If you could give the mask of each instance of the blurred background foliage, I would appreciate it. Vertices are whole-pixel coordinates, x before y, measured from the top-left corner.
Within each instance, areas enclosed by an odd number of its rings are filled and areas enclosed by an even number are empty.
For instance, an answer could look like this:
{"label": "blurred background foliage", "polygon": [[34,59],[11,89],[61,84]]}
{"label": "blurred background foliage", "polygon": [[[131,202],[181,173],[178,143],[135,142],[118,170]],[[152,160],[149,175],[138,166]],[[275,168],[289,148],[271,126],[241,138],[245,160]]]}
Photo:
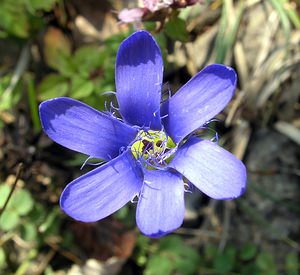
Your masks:
{"label": "blurred background foliage", "polygon": [[[125,24],[118,23],[118,12],[126,8],[136,8],[141,4],[137,1],[23,0],[0,0],[0,204],[2,208],[0,220],[0,274],[207,274],[299,274],[299,225],[300,127],[299,106],[300,90],[300,4],[298,0],[203,0],[185,8],[186,1],[180,1],[182,8],[171,6],[149,14],[140,22]],[[127,205],[111,217],[97,223],[85,224],[74,221],[64,215],[58,207],[59,195],[66,184],[88,168],[79,169],[85,158],[54,144],[42,133],[38,115],[38,104],[43,100],[60,96],[69,96],[83,101],[101,110],[111,110],[110,102],[114,102],[114,65],[117,49],[122,40],[135,30],[142,28],[150,30],[160,44],[165,62],[165,80],[174,92],[208,63],[223,63],[234,67],[240,77],[235,97],[225,111],[218,116],[219,123],[211,123],[211,128],[219,132],[221,144],[245,162],[248,170],[248,186],[246,194],[238,200],[224,202],[211,200],[196,190],[186,196],[186,212],[184,225],[174,233],[159,240],[153,240],[141,235],[135,227],[134,204]]]}

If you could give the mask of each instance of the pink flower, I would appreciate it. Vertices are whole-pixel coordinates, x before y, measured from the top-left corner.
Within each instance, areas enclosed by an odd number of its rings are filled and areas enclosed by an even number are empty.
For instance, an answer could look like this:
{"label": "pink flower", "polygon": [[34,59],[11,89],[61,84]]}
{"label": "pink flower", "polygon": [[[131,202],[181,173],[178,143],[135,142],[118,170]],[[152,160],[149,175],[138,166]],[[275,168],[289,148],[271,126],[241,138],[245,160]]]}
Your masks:
{"label": "pink flower", "polygon": [[201,0],[143,0],[143,3],[144,7],[135,8],[131,9],[124,9],[120,12],[118,16],[119,20],[123,23],[130,23],[140,21],[145,17],[147,13],[154,13],[160,10],[168,8],[178,9],[179,8],[183,8],[187,6],[197,4],[195,3],[200,3]]}
{"label": "pink flower", "polygon": [[164,8],[166,8],[173,4],[174,2],[174,0],[143,0],[143,3],[145,7],[146,8],[152,12],[154,12]]}
{"label": "pink flower", "polygon": [[125,23],[129,23],[137,21],[141,21],[142,18],[145,12],[145,9],[143,8],[135,8],[133,9],[124,9],[119,13],[118,17],[121,22]]}

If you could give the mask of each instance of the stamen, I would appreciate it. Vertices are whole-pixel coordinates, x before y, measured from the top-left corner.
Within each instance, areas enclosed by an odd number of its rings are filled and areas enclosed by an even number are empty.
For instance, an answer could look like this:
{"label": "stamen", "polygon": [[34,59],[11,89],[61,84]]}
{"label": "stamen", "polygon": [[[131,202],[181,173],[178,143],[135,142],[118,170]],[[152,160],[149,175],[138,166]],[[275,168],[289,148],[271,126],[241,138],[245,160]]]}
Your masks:
{"label": "stamen", "polygon": [[121,110],[120,109],[114,106],[112,101],[111,103],[110,101],[110,106],[111,110],[117,111]]}
{"label": "stamen", "polygon": [[101,95],[116,95],[116,92],[114,91],[108,91],[101,93]]}
{"label": "stamen", "polygon": [[142,167],[152,170],[165,170],[167,167],[169,159],[172,155],[177,149],[173,141],[166,135],[164,131],[156,131],[150,130],[146,131],[144,130],[140,130],[135,140],[131,146],[131,150],[136,159],[141,163]]}
{"label": "stamen", "polygon": [[139,196],[139,194],[135,194],[133,198],[129,201],[132,201],[130,202],[134,204],[138,202]]}
{"label": "stamen", "polygon": [[81,171],[88,162],[88,160],[92,158],[90,155],[84,162],[80,168]]}
{"label": "stamen", "polygon": [[93,163],[92,162],[88,162],[89,160],[95,158],[91,156],[89,156],[84,162],[80,168],[81,171],[87,164],[93,166],[98,166],[103,164],[104,162],[105,164],[105,161],[101,161]]}
{"label": "stamen", "polygon": [[183,179],[184,183],[184,189],[186,190],[183,190],[187,193],[193,193],[194,187],[194,186],[189,180],[184,177]]}
{"label": "stamen", "polygon": [[212,142],[216,142],[218,145],[219,139],[218,134],[219,133],[215,132],[215,136],[212,138],[211,139]]}

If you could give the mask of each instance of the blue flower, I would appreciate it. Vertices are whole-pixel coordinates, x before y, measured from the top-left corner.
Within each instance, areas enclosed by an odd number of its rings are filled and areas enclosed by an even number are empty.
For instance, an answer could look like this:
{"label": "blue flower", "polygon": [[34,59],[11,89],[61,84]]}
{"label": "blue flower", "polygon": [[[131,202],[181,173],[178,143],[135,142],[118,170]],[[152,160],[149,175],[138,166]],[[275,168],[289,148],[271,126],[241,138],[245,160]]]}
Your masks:
{"label": "blue flower", "polygon": [[244,192],[246,184],[246,171],[242,162],[212,141],[204,140],[194,134],[196,130],[202,127],[225,107],[232,98],[236,85],[236,72],[231,68],[217,64],[207,66],[182,87],[175,95],[161,103],[161,93],[163,77],[163,62],[160,50],[152,36],[147,31],[137,31],[121,43],[117,56],[116,63],[116,95],[122,120],[110,114],[100,112],[83,103],[70,98],[61,97],[42,102],[40,106],[40,117],[44,131],[54,141],[68,148],[95,158],[104,159],[106,163],[85,174],[68,184],[61,195],[60,204],[63,211],[74,219],[85,222],[93,222],[107,217],[122,207],[137,195],[138,199],[136,215],[136,221],[139,228],[144,234],[153,237],[160,237],[180,227],[184,217],[184,195],[187,183],[191,183],[211,198],[224,200],[236,198]]}

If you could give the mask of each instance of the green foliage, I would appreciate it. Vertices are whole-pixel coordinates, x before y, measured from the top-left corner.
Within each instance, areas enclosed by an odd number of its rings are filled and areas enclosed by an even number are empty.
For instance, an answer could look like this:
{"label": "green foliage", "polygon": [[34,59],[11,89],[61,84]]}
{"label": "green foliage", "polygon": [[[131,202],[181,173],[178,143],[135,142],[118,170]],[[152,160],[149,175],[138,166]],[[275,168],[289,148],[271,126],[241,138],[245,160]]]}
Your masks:
{"label": "green foliage", "polygon": [[38,235],[37,228],[35,224],[33,223],[24,223],[26,224],[22,224],[22,226],[20,230],[21,231],[21,235],[24,240],[29,242],[33,242],[37,239]]}
{"label": "green foliage", "polygon": [[[258,246],[249,242],[239,249],[233,246],[227,246],[221,253],[216,246],[208,244],[204,247],[204,261],[200,269],[203,273],[206,270],[210,270],[214,274],[228,274],[235,273],[248,275],[255,275],[266,274],[271,275],[278,274],[278,268],[276,264],[272,254],[268,252],[264,251],[258,252]],[[290,254],[286,261],[286,270],[295,271],[297,266],[297,259],[293,258],[295,254]]]}
{"label": "green foliage", "polygon": [[135,208],[131,206],[133,205],[128,204],[126,205],[113,214],[113,216],[122,222],[122,223],[131,228],[134,228],[136,224],[135,213]]}
{"label": "green foliage", "polygon": [[58,234],[59,228],[60,223],[57,223],[61,214],[61,209],[60,211],[59,207],[54,208],[49,214],[45,215],[44,210],[43,208],[40,208],[40,211],[43,215],[44,213],[44,218],[42,222],[39,226],[39,232],[47,235]]}
{"label": "green foliage", "polygon": [[55,0],[42,0],[44,1],[38,0],[23,0],[24,4],[26,5],[26,9],[31,13],[33,14],[37,11],[42,10],[48,12],[51,10],[54,4],[55,3],[59,1]]}
{"label": "green foliage", "polygon": [[[50,11],[57,0],[46,0],[42,1],[34,0],[18,0],[14,1],[6,0],[1,0],[0,17],[0,38],[13,38],[17,41],[28,39],[36,35],[43,26],[45,21],[41,15],[43,11],[47,12]],[[19,100],[21,96],[21,83],[17,80],[16,82],[16,75],[5,74],[1,73],[0,84],[0,112],[6,110],[12,110]],[[35,129],[38,129],[37,124],[35,118]],[[13,81],[15,85],[12,85]]]}
{"label": "green foliage", "polygon": [[1,246],[0,249],[0,270],[1,270],[6,267],[6,255],[4,250]]}
{"label": "green foliage", "polygon": [[[15,1],[3,0],[1,4],[0,15],[1,20],[0,23],[1,28],[5,30],[6,31],[2,32],[2,36],[4,36],[13,35],[21,38],[25,38],[28,37],[30,29],[29,16],[30,15],[26,13],[26,7],[25,9],[24,3],[16,3]],[[22,2],[24,1],[20,1],[18,2]]]}
{"label": "green foliage", "polygon": [[[43,205],[35,201],[29,191],[23,188],[16,188],[13,193],[0,219],[0,230],[2,233],[0,237],[0,241],[2,245],[0,248],[0,271],[8,268],[9,263],[6,262],[7,257],[6,250],[6,244],[12,237],[17,235],[30,249],[26,254],[27,255],[23,261],[18,263],[18,267],[14,274],[27,274],[30,266],[39,254],[40,249],[45,246],[46,240],[48,238],[56,238],[61,239],[60,244],[62,246],[64,245],[69,248],[72,247],[73,240],[68,231],[62,236],[60,229],[61,229],[62,219],[62,212],[58,206],[48,209]],[[2,208],[11,190],[11,187],[5,184],[0,184],[0,208]],[[9,274],[2,271],[1,274]]]}
{"label": "green foliage", "polygon": [[255,262],[260,271],[266,274],[270,275],[277,274],[276,267],[276,265],[272,254],[267,252],[261,252],[257,257]]}
{"label": "green foliage", "polygon": [[150,256],[145,269],[145,274],[149,275],[156,274],[173,274],[177,272],[184,275],[193,274],[196,272],[199,260],[200,259],[197,251],[190,247],[185,244],[180,237],[176,236],[169,236],[160,240],[156,248],[156,252]]}
{"label": "green foliage", "polygon": [[9,110],[11,110],[13,106],[15,106],[18,101],[20,100],[21,94],[21,86],[22,86],[19,82],[16,86],[13,91],[8,91],[7,88],[9,87],[11,80],[12,76],[10,75],[5,75],[1,77],[0,78],[0,111]]}
{"label": "green foliage", "polygon": [[188,40],[188,33],[186,28],[186,24],[185,20],[184,20],[179,17],[178,16],[178,12],[173,12],[173,13],[169,20],[165,25],[164,30],[167,35],[168,36],[173,40],[177,40],[183,42],[187,42]]}
{"label": "green foliage", "polygon": [[173,266],[173,259],[168,257],[168,255],[162,255],[153,255],[150,259],[147,265],[146,272],[145,270],[145,275],[151,275],[160,274],[158,273],[169,275],[167,274],[172,274]]}
{"label": "green foliage", "polygon": [[150,252],[150,239],[147,237],[143,235],[138,235],[136,247],[133,255],[137,264],[140,266],[145,266],[146,262],[147,263],[148,258],[147,255],[149,250]]}
{"label": "green foliage", "polygon": [[71,85],[72,97],[80,99],[90,96],[95,89],[93,81],[84,79],[79,77],[73,77],[71,81],[72,84]]}
{"label": "green foliage", "polygon": [[15,211],[19,214],[17,215],[22,216],[26,215],[32,210],[34,202],[32,197],[28,190],[24,189],[18,189],[14,194],[14,195],[11,200],[11,205],[14,205]]}
{"label": "green foliage", "polygon": [[19,221],[19,215],[14,211],[5,211],[2,215],[0,219],[0,228],[5,231],[9,231],[13,229],[18,225]]}
{"label": "green foliage", "polygon": [[40,118],[39,120],[38,104],[36,96],[36,91],[34,85],[33,77],[30,74],[27,79],[28,85],[27,84],[28,92],[28,100],[30,111],[31,118],[33,125],[33,127],[36,133],[39,133],[41,129]]}
{"label": "green foliage", "polygon": [[[292,13],[288,13],[285,7],[287,5],[286,0],[268,0],[277,12],[280,18],[283,28],[286,38],[287,43],[290,38],[291,26],[290,19],[295,17],[293,17],[293,16],[289,18],[289,15],[292,15]],[[298,21],[299,23],[299,18]]]}
{"label": "green foliage", "polygon": [[236,255],[237,251],[236,250],[234,247],[226,247],[223,253],[217,253],[217,254],[214,259],[213,264],[213,266],[215,270],[218,274],[222,274],[227,273],[233,270],[236,262]]}
{"label": "green foliage", "polygon": [[36,29],[41,27],[43,23],[42,19],[38,16],[37,12],[41,10],[42,11],[49,11],[57,0],[48,0],[44,1],[34,0],[17,0],[13,1],[7,0],[1,0],[0,19],[0,29],[2,29],[1,36],[3,37],[14,36],[20,38],[27,38],[36,31]]}
{"label": "green foliage", "polygon": [[100,50],[97,46],[88,45],[86,46],[80,47],[74,54],[73,63],[78,72],[81,77],[86,78],[90,77],[90,73],[100,69],[104,67],[106,55],[105,50]]}
{"label": "green foliage", "polygon": [[[18,225],[20,221],[22,216],[26,215],[32,210],[33,206],[33,200],[31,194],[27,190],[23,189],[17,189],[14,193],[9,202],[4,212],[0,218],[0,228],[5,231],[8,231],[13,229]],[[0,185],[0,192],[1,196],[0,207],[2,208],[10,191],[10,187],[7,185]]]}
{"label": "green foliage", "polygon": [[219,25],[219,30],[216,38],[215,45],[215,49],[216,57],[215,59],[216,63],[224,63],[228,54],[233,47],[234,43],[236,39],[237,33],[242,17],[245,7],[245,2],[243,1],[239,2],[237,9],[236,14],[231,13],[230,5],[229,1],[224,1],[222,9],[222,12]]}
{"label": "green foliage", "polygon": [[69,85],[68,81],[65,77],[58,74],[48,74],[43,80],[40,84],[38,88],[39,92],[39,96],[40,100],[44,100],[52,98],[66,95],[68,91],[68,87]]}
{"label": "green foliage", "polygon": [[286,274],[291,275],[297,275],[299,270],[300,266],[299,260],[297,254],[290,252],[292,253],[287,254],[285,261],[285,264]]}
{"label": "green foliage", "polygon": [[[64,47],[58,49],[55,45],[55,48],[48,47],[48,52],[49,60],[52,60],[47,64],[58,72],[46,75],[38,87],[39,100],[45,100],[56,97],[63,96],[69,96],[76,99],[82,100],[93,106],[97,106],[98,109],[104,106],[104,101],[108,98],[102,95],[104,92],[114,90],[114,70],[115,56],[120,43],[124,38],[123,34],[107,40],[105,43],[106,46],[101,48],[91,45],[84,46],[79,48],[72,54],[68,54],[68,50],[60,50]],[[57,62],[52,61],[57,60]]]}
{"label": "green foliage", "polygon": [[240,259],[247,261],[253,259],[255,256],[257,252],[257,246],[251,243],[244,245],[241,250],[239,255]]}

